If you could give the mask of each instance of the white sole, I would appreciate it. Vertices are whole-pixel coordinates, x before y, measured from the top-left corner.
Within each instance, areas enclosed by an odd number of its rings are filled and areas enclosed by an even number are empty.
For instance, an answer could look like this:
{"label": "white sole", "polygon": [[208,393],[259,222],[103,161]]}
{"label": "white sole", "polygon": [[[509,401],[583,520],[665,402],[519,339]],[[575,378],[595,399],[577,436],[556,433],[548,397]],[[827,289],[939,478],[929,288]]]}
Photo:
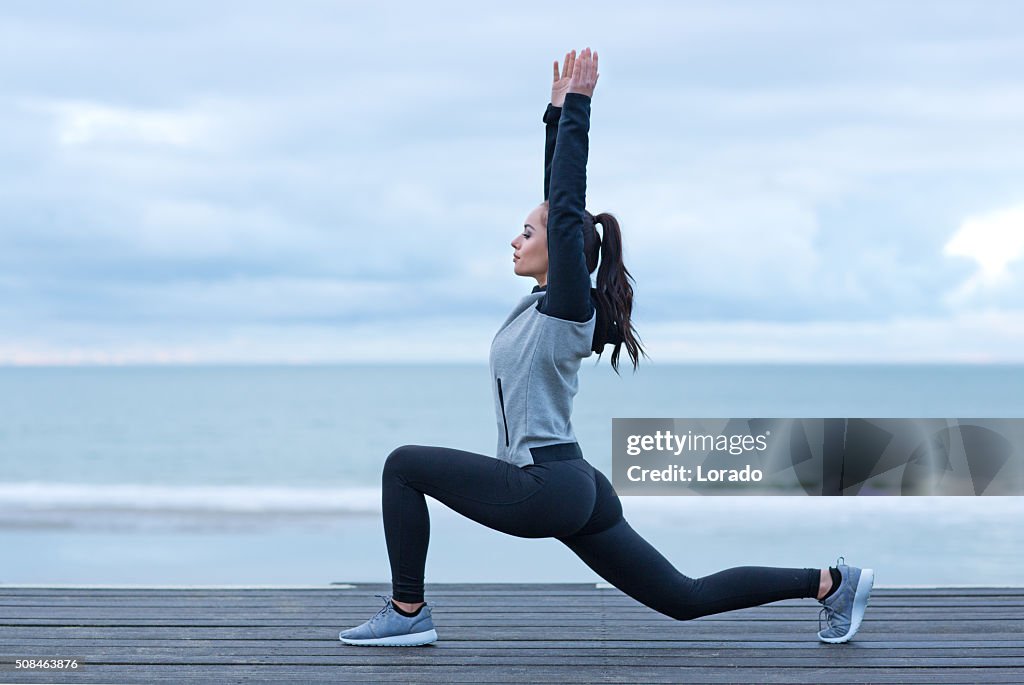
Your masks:
{"label": "white sole", "polygon": [[367,646],[416,646],[433,643],[437,640],[437,634],[435,628],[424,632],[386,637],[366,639],[356,639],[344,638],[339,635],[339,639],[345,644]]}
{"label": "white sole", "polygon": [[862,569],[853,604],[850,628],[844,636],[829,638],[819,636],[820,640],[832,644],[845,642],[852,638],[858,630],[863,618],[873,585],[874,573],[872,568]]}

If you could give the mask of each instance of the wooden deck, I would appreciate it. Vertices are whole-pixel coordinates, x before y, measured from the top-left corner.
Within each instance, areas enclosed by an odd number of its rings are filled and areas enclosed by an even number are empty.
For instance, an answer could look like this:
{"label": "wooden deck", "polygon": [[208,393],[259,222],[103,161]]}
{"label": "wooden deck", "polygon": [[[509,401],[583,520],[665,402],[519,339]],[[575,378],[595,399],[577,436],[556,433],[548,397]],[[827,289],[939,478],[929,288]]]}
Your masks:
{"label": "wooden deck", "polygon": [[[819,604],[812,599],[789,600],[680,623],[646,608],[614,589],[590,584],[427,584],[427,599],[433,604],[439,642],[415,648],[369,648],[344,645],[336,638],[339,630],[365,621],[383,604],[373,594],[390,592],[387,584],[338,585],[304,588],[141,588],[0,586],[0,682],[109,683],[401,682],[530,683],[1024,683],[1024,588],[875,588],[861,632],[847,644],[829,645],[817,641]],[[14,659],[78,659],[74,670],[14,670]]]}

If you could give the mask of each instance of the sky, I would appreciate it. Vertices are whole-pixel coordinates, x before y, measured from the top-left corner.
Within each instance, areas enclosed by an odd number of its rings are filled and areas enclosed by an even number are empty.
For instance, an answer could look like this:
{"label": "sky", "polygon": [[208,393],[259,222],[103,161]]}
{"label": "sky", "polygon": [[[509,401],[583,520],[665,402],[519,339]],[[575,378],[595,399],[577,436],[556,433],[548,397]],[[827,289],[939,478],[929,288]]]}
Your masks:
{"label": "sky", "polygon": [[485,363],[493,334],[535,281],[514,275],[511,242],[543,195],[543,122],[554,60],[588,46],[599,52],[601,76],[592,101],[587,207],[613,213],[622,225],[625,262],[635,280],[634,325],[653,362],[1024,363],[1024,5],[1017,2],[786,2],[491,3],[195,2],[171,3],[3,2],[0,11],[0,365],[103,364],[447,362]]}

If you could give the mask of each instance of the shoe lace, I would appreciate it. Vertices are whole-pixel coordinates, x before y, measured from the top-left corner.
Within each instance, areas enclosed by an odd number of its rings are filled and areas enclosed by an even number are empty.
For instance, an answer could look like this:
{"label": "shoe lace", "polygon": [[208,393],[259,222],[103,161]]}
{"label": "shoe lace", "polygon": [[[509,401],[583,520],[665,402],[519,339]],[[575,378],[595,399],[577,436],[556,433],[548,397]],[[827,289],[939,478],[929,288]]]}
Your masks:
{"label": "shoe lace", "polygon": [[823,631],[822,622],[822,614],[825,614],[826,622],[829,628],[832,628],[832,618],[835,613],[834,609],[826,605],[821,610],[818,617],[819,623],[819,632]]}
{"label": "shoe lace", "polygon": [[[825,604],[819,613],[819,633],[822,629],[822,615],[824,614],[826,623],[830,629],[832,626],[832,619],[836,612],[834,608],[826,604]],[[841,556],[837,558],[836,569],[843,562],[845,562],[845,556]]]}
{"label": "shoe lace", "polygon": [[[374,596],[383,600],[386,604],[370,620],[370,622],[374,622],[388,612],[393,610],[394,606],[392,602],[392,595],[382,594],[374,594]],[[437,606],[436,602],[431,602],[431,606]]]}
{"label": "shoe lace", "polygon": [[385,615],[388,611],[392,610],[393,605],[392,604],[390,595],[382,594],[375,594],[374,596],[382,599],[386,604],[370,619],[370,623],[376,622],[381,617]]}

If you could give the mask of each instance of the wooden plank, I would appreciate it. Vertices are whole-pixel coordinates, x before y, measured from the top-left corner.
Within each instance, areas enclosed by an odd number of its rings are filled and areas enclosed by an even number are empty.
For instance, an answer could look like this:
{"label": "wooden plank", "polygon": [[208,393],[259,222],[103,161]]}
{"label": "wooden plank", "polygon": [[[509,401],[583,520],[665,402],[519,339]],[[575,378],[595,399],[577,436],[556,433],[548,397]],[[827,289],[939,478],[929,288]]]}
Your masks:
{"label": "wooden plank", "polygon": [[[712,671],[702,667],[675,666],[646,668],[641,673],[597,667],[588,668],[570,667],[555,668],[505,667],[498,669],[486,666],[465,665],[456,669],[409,667],[394,662],[386,665],[333,667],[329,666],[160,666],[148,665],[126,666],[93,666],[70,673],[46,672],[47,682],[139,682],[240,683],[263,682],[378,682],[539,683],[773,683],[921,683],[938,685],[949,683],[1020,683],[1020,674],[1003,669],[953,668],[873,669],[858,671],[841,668],[814,668],[781,670],[761,668],[731,668]],[[22,682],[39,682],[37,677]]]}
{"label": "wooden plank", "polygon": [[[587,656],[566,657],[555,655],[524,658],[518,654],[475,652],[456,654],[426,648],[418,650],[404,650],[402,663],[436,667],[456,666],[469,663],[502,666],[527,664],[535,667],[613,665],[618,668],[632,669],[650,666],[702,666],[710,668],[766,667],[779,668],[816,667],[845,664],[868,668],[893,667],[966,667],[1015,668],[1024,674],[1024,655],[1009,657],[965,657],[955,656],[920,658],[875,654],[869,657],[858,654],[841,658],[821,653],[817,657],[768,655],[747,656],[746,652],[721,651],[701,656],[689,652],[655,655],[626,654],[612,657],[603,653]],[[93,652],[49,658],[75,658],[81,666],[99,664],[119,664],[186,665],[200,663],[210,665],[371,665],[380,663],[380,655],[368,654],[366,649],[339,645],[336,654],[289,655],[277,653],[261,653],[245,655],[231,655],[214,652],[158,653],[122,650],[100,653]],[[36,658],[29,654],[4,656],[3,661],[10,663],[16,659]]]}
{"label": "wooden plank", "polygon": [[[176,644],[152,644],[146,641],[128,645],[110,644],[102,640],[90,645],[76,645],[80,653],[121,655],[126,654],[182,655],[184,647],[189,655],[267,655],[269,650],[284,656],[335,656],[341,653],[360,655],[374,652],[366,650],[355,650],[334,641],[321,640],[297,645],[277,646],[269,641],[242,645],[224,644],[219,641],[180,641]],[[606,656],[627,657],[639,655],[658,657],[669,650],[656,647],[626,646],[604,646],[576,649],[542,645],[514,646],[508,649],[484,642],[474,646],[451,645],[439,640],[428,652],[444,651],[446,657],[475,656],[484,653],[505,657],[514,652],[514,659],[550,658],[562,660],[578,658],[592,659]],[[763,643],[738,647],[729,642],[717,647],[702,645],[675,645],[674,651],[685,650],[687,658],[733,652],[752,658],[816,658],[825,653],[830,660],[836,658],[832,647],[823,645],[792,645],[788,648],[765,647]],[[995,648],[983,647],[938,650],[913,647],[891,648],[880,642],[856,651],[858,657],[867,659],[897,657],[946,658],[942,652],[953,652],[957,657],[974,658],[991,657],[1024,658],[1024,646]],[[25,653],[23,647],[39,646],[37,642],[25,643],[6,643],[0,651],[4,655]]]}
{"label": "wooden plank", "polygon": [[[76,637],[96,638],[109,636],[115,639],[147,637],[153,639],[175,638],[237,640],[251,638],[279,642],[298,640],[336,640],[339,628],[322,631],[245,628],[238,629],[182,628],[83,628],[65,627],[43,628],[32,627],[23,629],[0,629],[0,644],[12,637],[37,637],[57,640],[61,645]],[[552,640],[551,631],[469,631],[440,629],[438,633],[440,639],[451,642],[490,640],[500,641],[503,649],[506,642],[535,641]],[[986,642],[994,646],[1013,646],[1021,644],[1020,636],[991,633],[980,639],[977,631],[941,634],[942,639],[952,644],[967,640]],[[678,644],[687,640],[691,642],[710,641],[720,642],[728,640],[728,636],[721,633],[702,635],[659,636],[655,639],[648,631],[639,633],[632,639],[637,642],[652,642],[656,640],[672,644]],[[797,634],[776,633],[762,635],[757,639],[770,642],[817,643],[817,628],[813,626]],[[629,642],[632,638],[616,630],[595,629],[591,631],[573,631],[565,634],[568,640],[605,640],[612,632],[617,641]],[[876,631],[860,631],[855,639],[858,645],[865,641],[886,642],[906,639],[906,632],[891,633]],[[738,639],[750,641],[752,637],[749,632],[736,633]]]}
{"label": "wooden plank", "polygon": [[[781,650],[828,649],[832,647],[804,640],[777,641],[763,640],[753,641],[731,640],[722,641],[677,639],[657,642],[613,640],[518,640],[505,643],[496,648],[491,640],[442,640],[433,645],[431,649],[456,649],[460,650],[497,649],[503,652],[511,650],[566,650],[574,653],[589,650],[627,650],[632,653],[638,650],[686,649],[690,650],[713,649],[751,649],[764,648],[776,652]],[[130,639],[113,640],[106,637],[69,639],[48,637],[33,638],[9,638],[4,644],[21,646],[74,644],[82,647],[97,646],[147,646],[176,648],[207,646],[218,649],[254,648],[266,652],[268,645],[283,652],[287,650],[336,648],[334,639],[292,640],[285,642],[273,640],[245,639],[240,640],[220,639],[205,640],[188,638],[166,639]],[[958,640],[884,641],[861,640],[859,632],[855,641],[859,649],[905,649],[920,650],[923,655],[930,651],[987,650],[1012,650],[1011,655],[1020,653],[1024,646],[1024,641],[962,641]]]}
{"label": "wooden plank", "polygon": [[[227,627],[243,625],[263,627],[329,627],[363,622],[372,616],[374,612],[322,614],[315,615],[299,612],[294,616],[245,613],[233,615],[214,614],[206,612],[182,610],[163,612],[126,612],[123,616],[110,609],[98,612],[34,611],[35,615],[0,616],[0,625],[15,626],[105,625],[147,626],[201,625],[209,627]],[[770,629],[786,629],[817,622],[817,612],[804,612],[803,616],[761,618],[752,616],[744,620],[723,621],[705,617],[691,621],[677,622],[669,618],[664,621],[641,618],[624,619],[606,614],[581,615],[562,619],[550,614],[538,613],[511,613],[498,617],[467,615],[460,616],[436,610],[433,614],[435,624],[471,628],[532,626],[567,630],[591,626],[596,621],[613,621],[616,625],[631,629],[663,629],[667,625],[682,624],[744,629],[751,623]],[[981,622],[1008,622],[1012,625],[1021,622],[1022,612],[999,611],[990,613],[966,612],[957,619],[951,619],[948,613],[933,617],[917,615],[910,619],[904,614],[887,614],[883,612],[873,612],[864,621],[904,624],[905,629],[913,629],[913,625],[950,626]]]}
{"label": "wooden plank", "polygon": [[[0,612],[0,625],[120,624],[131,625],[177,625],[181,624],[289,626],[293,625],[324,626],[355,621],[360,623],[374,615],[380,607],[366,609],[308,610],[281,611],[270,608],[257,608],[242,612],[221,612],[214,608],[134,609],[97,608],[81,609],[32,607]],[[773,614],[730,612],[735,615],[725,620],[722,613],[681,622],[648,610],[647,615],[622,615],[611,612],[579,612],[564,615],[558,611],[461,612],[442,607],[432,609],[435,623],[473,627],[521,625],[579,627],[600,621],[631,628],[662,629],[668,627],[716,626],[722,629],[745,629],[755,622],[758,626],[787,628],[819,619],[820,607],[809,606],[797,611]],[[959,611],[953,608],[941,613],[924,613],[913,611],[888,611],[870,606],[864,622],[885,622],[911,631],[916,626],[946,626],[958,624],[1006,621],[1012,626],[1024,616],[1024,611],[994,609],[988,612],[977,608]]]}

